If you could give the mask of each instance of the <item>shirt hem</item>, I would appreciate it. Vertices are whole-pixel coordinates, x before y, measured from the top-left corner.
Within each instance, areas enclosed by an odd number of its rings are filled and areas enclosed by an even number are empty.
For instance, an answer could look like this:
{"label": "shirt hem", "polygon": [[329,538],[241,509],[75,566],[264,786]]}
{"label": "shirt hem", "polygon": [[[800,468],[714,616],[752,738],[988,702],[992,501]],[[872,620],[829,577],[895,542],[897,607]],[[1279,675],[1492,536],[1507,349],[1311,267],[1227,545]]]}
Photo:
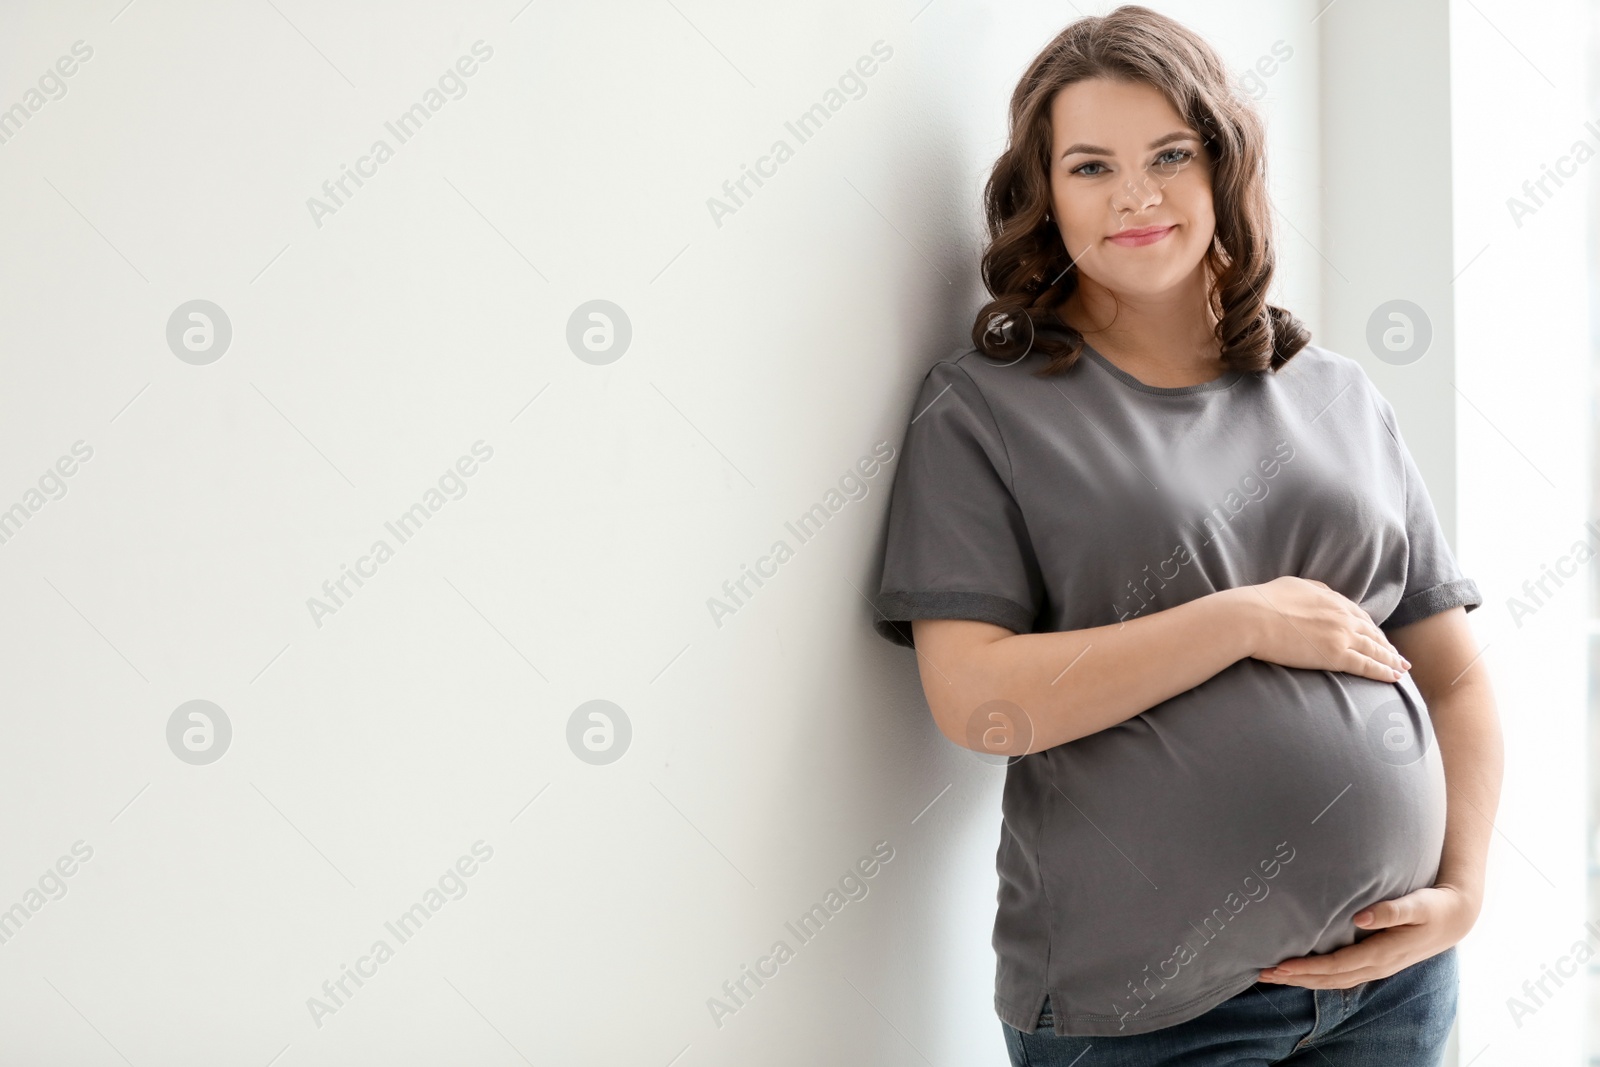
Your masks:
{"label": "shirt hem", "polygon": [[1031,633],[1034,615],[1031,610],[1006,597],[991,593],[956,591],[893,591],[879,594],[874,604],[879,616],[873,623],[875,631],[887,640],[904,647],[915,648],[910,619],[966,619],[1002,625],[1016,633]]}
{"label": "shirt hem", "polygon": [[1483,602],[1481,593],[1473,580],[1468,577],[1449,581],[1415,593],[1399,602],[1389,615],[1381,624],[1382,629],[1396,629],[1456,606],[1462,606],[1469,612],[1480,606]]}
{"label": "shirt hem", "polygon": [[[1147,1033],[1184,1023],[1198,1017],[1227,1000],[1251,988],[1260,980],[1251,973],[1242,981],[1226,985],[1153,1015],[1139,1014],[1133,1023],[1120,1025],[1122,1016],[1087,1013],[1064,1013],[1058,1009],[1059,997],[1050,995],[1053,1023],[1052,1034],[1061,1037],[1106,1037],[1129,1036]],[[1025,1012],[1018,1011],[997,993],[994,998],[995,1010],[1001,1021],[1025,1034],[1038,1032],[1038,1008],[1030,1021]],[[1048,990],[1035,1001],[1041,1008]]]}

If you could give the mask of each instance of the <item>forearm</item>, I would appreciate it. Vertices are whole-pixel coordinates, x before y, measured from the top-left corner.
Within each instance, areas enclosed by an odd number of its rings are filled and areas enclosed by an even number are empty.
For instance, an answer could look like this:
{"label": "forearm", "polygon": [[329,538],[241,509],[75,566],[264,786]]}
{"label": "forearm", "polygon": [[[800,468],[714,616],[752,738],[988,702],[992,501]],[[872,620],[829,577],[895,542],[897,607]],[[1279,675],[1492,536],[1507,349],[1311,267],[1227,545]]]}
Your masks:
{"label": "forearm", "polygon": [[1481,901],[1483,891],[1489,841],[1498,804],[1503,772],[1503,743],[1492,688],[1480,663],[1471,668],[1475,672],[1427,702],[1447,785],[1447,811],[1445,837],[1436,884],[1449,884]]}
{"label": "forearm", "polygon": [[1027,725],[1017,724],[1014,750],[994,754],[1018,755],[1069,742],[1115,725],[1201,683],[1251,653],[1250,615],[1243,588],[1210,594],[1184,604],[1118,624],[1071,631],[1006,636],[985,645],[947,715],[946,735],[970,748],[967,724],[983,705],[998,699],[1025,710]]}

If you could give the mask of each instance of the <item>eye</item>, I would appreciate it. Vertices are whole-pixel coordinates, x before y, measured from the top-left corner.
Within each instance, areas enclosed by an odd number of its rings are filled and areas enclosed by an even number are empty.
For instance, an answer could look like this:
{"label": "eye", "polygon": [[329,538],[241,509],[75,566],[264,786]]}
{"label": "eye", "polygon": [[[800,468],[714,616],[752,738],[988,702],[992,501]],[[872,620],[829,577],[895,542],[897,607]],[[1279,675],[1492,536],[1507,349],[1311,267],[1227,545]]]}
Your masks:
{"label": "eye", "polygon": [[[1156,159],[1155,165],[1163,167],[1180,166],[1195,158],[1196,153],[1190,150],[1181,148],[1173,148],[1160,153]],[[1104,164],[1098,161],[1089,161],[1069,171],[1070,174],[1088,177],[1094,177],[1099,175],[1100,171],[1089,171],[1085,168],[1093,167],[1104,168]]]}

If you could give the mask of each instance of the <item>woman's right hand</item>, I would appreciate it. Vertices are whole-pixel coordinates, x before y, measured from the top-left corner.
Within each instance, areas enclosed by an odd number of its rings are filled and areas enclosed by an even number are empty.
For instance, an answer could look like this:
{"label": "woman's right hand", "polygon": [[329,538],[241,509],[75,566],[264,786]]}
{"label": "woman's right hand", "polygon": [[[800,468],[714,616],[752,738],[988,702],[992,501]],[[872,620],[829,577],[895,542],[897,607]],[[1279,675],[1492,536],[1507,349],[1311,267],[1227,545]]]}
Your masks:
{"label": "woman's right hand", "polygon": [[1411,668],[1364,609],[1322,582],[1290,575],[1241,589],[1244,602],[1251,605],[1254,633],[1251,657],[1289,667],[1340,671],[1391,683]]}

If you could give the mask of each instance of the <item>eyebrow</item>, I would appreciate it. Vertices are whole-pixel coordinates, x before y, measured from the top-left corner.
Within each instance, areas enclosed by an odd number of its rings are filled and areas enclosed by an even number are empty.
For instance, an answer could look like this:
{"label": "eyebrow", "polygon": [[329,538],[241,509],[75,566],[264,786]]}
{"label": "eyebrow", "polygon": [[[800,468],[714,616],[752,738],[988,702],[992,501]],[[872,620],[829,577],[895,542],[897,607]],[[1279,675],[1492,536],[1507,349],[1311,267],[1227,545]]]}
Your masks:
{"label": "eyebrow", "polygon": [[[1146,148],[1154,149],[1173,142],[1187,140],[1199,140],[1198,135],[1191,131],[1176,131],[1167,134],[1151,142]],[[1080,143],[1069,146],[1061,155],[1061,159],[1075,153],[1087,154],[1114,155],[1112,150],[1098,146]]]}

